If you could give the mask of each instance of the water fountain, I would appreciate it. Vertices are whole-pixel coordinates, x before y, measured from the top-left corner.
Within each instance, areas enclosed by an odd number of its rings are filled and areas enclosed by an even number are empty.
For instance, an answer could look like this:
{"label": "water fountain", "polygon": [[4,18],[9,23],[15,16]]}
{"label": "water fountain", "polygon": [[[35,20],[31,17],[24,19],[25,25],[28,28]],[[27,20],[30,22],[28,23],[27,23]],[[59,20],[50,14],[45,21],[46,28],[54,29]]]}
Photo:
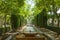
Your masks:
{"label": "water fountain", "polygon": [[[36,27],[32,24],[32,20],[34,17],[33,12],[35,11],[32,11],[33,8],[35,4],[33,1],[34,0],[26,0],[27,2],[28,8],[30,13],[29,14],[27,17],[27,24],[23,27],[21,28],[21,32],[20,36],[18,35],[19,36],[15,38],[18,40],[41,40],[39,39],[44,40],[45,40],[45,38],[39,34],[37,30],[35,30],[37,29],[33,27]],[[23,34],[23,35],[22,39],[21,36],[20,38],[21,34]],[[30,8],[29,6],[30,4]]]}

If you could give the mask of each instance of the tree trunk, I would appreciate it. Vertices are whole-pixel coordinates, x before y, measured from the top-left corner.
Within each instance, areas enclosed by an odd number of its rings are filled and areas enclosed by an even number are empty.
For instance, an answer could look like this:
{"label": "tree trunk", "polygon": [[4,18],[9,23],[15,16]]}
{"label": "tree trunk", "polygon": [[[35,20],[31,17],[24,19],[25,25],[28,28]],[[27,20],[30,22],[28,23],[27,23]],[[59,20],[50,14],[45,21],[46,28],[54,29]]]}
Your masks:
{"label": "tree trunk", "polygon": [[54,26],[54,19],[56,12],[54,11],[56,11],[55,7],[55,3],[54,0],[52,0],[52,12],[53,10],[52,19],[52,26]]}
{"label": "tree trunk", "polygon": [[60,23],[59,17],[58,15],[58,28]]}
{"label": "tree trunk", "polygon": [[5,21],[4,22],[5,32],[7,31],[6,24],[6,17],[7,15],[5,13],[4,19]]}

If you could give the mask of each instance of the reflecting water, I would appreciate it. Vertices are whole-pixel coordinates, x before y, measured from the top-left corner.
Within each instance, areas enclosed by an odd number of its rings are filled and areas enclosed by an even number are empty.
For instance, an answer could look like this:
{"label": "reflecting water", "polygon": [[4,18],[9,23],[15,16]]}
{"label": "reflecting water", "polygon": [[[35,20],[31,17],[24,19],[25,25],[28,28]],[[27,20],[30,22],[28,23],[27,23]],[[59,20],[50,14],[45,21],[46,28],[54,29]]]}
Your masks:
{"label": "reflecting water", "polygon": [[[32,26],[34,25],[28,24],[26,26],[22,27],[21,31],[22,29],[22,32],[27,33],[25,32],[30,33],[36,33],[37,32],[35,28]],[[23,30],[23,28],[24,28],[24,29]]]}
{"label": "reflecting water", "polygon": [[27,32],[25,31],[30,32],[28,31],[34,32],[35,31],[33,27],[30,26],[24,29],[26,30],[23,31]]}

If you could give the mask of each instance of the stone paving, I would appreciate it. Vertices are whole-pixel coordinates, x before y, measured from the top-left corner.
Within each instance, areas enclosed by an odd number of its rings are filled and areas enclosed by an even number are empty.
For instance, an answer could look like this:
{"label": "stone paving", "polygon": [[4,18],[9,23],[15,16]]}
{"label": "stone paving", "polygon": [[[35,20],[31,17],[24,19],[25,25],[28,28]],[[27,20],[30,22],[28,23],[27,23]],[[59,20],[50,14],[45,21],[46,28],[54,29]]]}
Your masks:
{"label": "stone paving", "polygon": [[0,40],[1,40],[2,36],[0,36]]}
{"label": "stone paving", "polygon": [[39,28],[41,31],[46,33],[54,37],[55,39],[56,40],[60,40],[60,35],[58,35],[58,33],[52,31],[44,28]]}
{"label": "stone paving", "polygon": [[[60,35],[58,35],[58,33],[52,31],[44,28],[40,28],[39,27],[40,31],[44,32],[44,33],[49,35],[55,38],[54,40],[60,40]],[[19,33],[17,32],[15,33],[14,33],[11,35]],[[7,33],[10,34],[12,33]],[[1,36],[0,39],[1,40]]]}

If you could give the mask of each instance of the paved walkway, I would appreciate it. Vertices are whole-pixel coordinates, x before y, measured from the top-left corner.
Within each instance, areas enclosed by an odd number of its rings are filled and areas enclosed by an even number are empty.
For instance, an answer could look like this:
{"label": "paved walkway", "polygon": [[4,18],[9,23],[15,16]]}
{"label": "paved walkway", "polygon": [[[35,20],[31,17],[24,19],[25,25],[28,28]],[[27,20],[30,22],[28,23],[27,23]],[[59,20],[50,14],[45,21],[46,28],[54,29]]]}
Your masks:
{"label": "paved walkway", "polygon": [[[50,38],[52,40],[60,40],[60,35],[57,34],[57,33],[50,30],[44,28],[40,28],[34,27],[40,34],[43,34]],[[16,33],[5,33],[8,34],[13,35],[14,34],[14,35],[20,32],[16,32]],[[10,39],[11,39],[11,35],[10,37],[5,40]],[[58,35],[58,36],[57,37],[57,35]]]}
{"label": "paved walkway", "polygon": [[0,40],[1,40],[2,36],[0,36]]}
{"label": "paved walkway", "polygon": [[55,40],[55,38],[47,33],[45,32],[44,32],[38,28],[36,27],[33,28],[37,29],[38,32],[44,35],[50,39],[48,40]]}
{"label": "paved walkway", "polygon": [[59,35],[55,32],[52,31],[44,28],[39,28],[41,31],[46,33],[47,34],[52,36],[52,38],[53,36],[55,40],[60,40],[60,35]]}

